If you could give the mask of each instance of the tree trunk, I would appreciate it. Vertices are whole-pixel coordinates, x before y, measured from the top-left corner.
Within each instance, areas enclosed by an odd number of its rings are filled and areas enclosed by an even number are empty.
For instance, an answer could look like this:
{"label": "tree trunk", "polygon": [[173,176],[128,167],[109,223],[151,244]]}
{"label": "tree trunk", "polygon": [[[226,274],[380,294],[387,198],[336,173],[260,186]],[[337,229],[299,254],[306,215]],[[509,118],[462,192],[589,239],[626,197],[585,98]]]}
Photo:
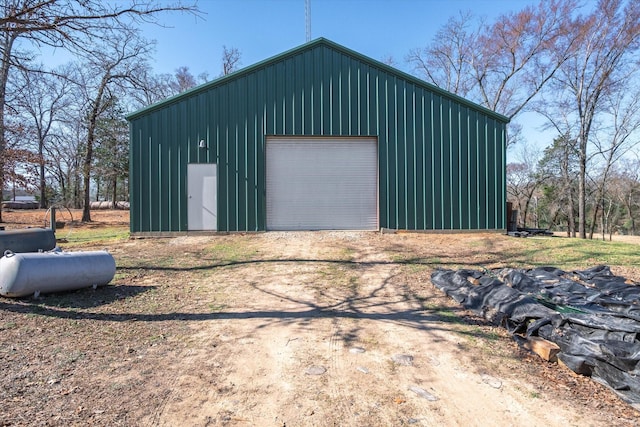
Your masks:
{"label": "tree trunk", "polygon": [[113,191],[112,195],[113,207],[115,209],[117,208],[116,203],[117,205],[117,176],[114,176],[113,183]]}
{"label": "tree trunk", "polygon": [[48,203],[46,193],[45,172],[44,149],[44,142],[41,137],[38,149],[40,165],[39,164],[40,192],[40,205],[39,203],[41,209],[47,208]]}
{"label": "tree trunk", "polygon": [[2,62],[0,65],[0,223],[3,223],[2,214],[1,203],[4,197],[6,158],[6,127],[5,118],[6,96],[6,89],[8,81],[10,68],[12,47],[17,35],[15,32],[8,31],[3,33],[2,47]]}
{"label": "tree trunk", "polygon": [[593,235],[595,234],[596,224],[597,224],[598,214],[600,214],[600,204],[596,203],[593,209],[593,213],[591,223],[589,227],[589,234],[588,238],[593,240]]}
{"label": "tree trunk", "polygon": [[631,231],[632,235],[636,236],[635,221],[632,210],[632,200],[630,195],[629,198],[625,198],[625,204],[631,225]]}
{"label": "tree trunk", "polygon": [[95,138],[96,123],[98,118],[104,92],[111,76],[107,72],[102,79],[91,110],[89,118],[89,123],[87,131],[87,143],[83,167],[84,177],[84,204],[83,209],[82,222],[91,222],[90,209],[90,192],[91,170],[91,166],[93,158],[93,145]]}
{"label": "tree trunk", "polygon": [[95,127],[95,119],[93,124],[89,125],[87,141],[87,145],[83,167],[83,177],[84,195],[83,212],[81,222],[91,222],[90,207],[90,187],[91,165],[93,154],[93,142],[94,138],[93,131]]}
{"label": "tree trunk", "polygon": [[576,237],[575,220],[575,208],[574,210],[575,202],[573,192],[569,186],[568,197],[568,236],[574,238]]}
{"label": "tree trunk", "polygon": [[586,239],[586,172],[586,167],[585,163],[581,158],[580,163],[580,169],[579,184],[578,188],[579,192],[578,209],[578,234],[581,239]]}

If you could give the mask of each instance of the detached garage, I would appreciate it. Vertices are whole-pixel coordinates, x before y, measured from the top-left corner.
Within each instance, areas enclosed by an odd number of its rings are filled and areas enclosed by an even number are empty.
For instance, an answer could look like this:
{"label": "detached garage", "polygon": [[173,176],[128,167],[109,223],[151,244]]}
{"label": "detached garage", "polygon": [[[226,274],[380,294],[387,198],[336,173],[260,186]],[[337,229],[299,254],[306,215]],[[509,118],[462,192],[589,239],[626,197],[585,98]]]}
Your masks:
{"label": "detached garage", "polygon": [[130,154],[131,226],[132,235],[167,235],[201,231],[322,230],[376,230],[382,228],[416,230],[504,230],[506,226],[505,142],[507,118],[323,38],[299,47],[129,115],[131,138]]}

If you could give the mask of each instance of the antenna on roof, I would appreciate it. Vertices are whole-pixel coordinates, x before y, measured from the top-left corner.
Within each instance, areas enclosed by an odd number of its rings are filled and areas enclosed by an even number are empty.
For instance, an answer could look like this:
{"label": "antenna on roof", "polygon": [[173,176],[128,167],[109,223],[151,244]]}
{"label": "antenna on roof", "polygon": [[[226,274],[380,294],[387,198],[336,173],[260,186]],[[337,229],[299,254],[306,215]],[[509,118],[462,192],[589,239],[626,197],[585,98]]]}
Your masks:
{"label": "antenna on roof", "polygon": [[306,35],[306,42],[309,42],[311,39],[311,17],[310,4],[310,0],[305,0],[305,13]]}

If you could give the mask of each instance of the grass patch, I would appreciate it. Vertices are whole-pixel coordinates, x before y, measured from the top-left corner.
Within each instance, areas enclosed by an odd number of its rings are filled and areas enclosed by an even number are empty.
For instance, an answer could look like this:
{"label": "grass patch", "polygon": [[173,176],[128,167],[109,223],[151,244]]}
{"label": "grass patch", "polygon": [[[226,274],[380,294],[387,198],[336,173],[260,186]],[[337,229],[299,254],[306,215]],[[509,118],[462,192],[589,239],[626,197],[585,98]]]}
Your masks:
{"label": "grass patch", "polygon": [[584,268],[599,265],[636,266],[638,259],[638,245],[628,243],[562,238],[551,238],[549,239],[526,239],[514,240],[512,247],[503,252],[503,258],[507,264],[514,267],[552,265],[564,269]]}
{"label": "grass patch", "polygon": [[0,325],[0,331],[14,329],[18,328],[17,327],[17,323],[15,322],[11,322],[11,321],[9,322],[5,322],[4,324]]}
{"label": "grass patch", "polygon": [[451,309],[440,305],[436,305],[431,303],[423,303],[423,308],[439,318],[444,322],[453,324],[458,325],[466,325],[466,323]]}
{"label": "grass patch", "polygon": [[65,248],[81,246],[88,244],[109,244],[120,243],[129,239],[129,231],[128,227],[122,226],[109,227],[66,229],[61,229],[56,232],[56,238],[66,240],[63,245]]}
{"label": "grass patch", "polygon": [[205,254],[217,260],[227,263],[246,261],[254,259],[258,251],[250,247],[244,239],[225,239],[224,241],[218,242],[213,245],[207,247],[204,251]]}

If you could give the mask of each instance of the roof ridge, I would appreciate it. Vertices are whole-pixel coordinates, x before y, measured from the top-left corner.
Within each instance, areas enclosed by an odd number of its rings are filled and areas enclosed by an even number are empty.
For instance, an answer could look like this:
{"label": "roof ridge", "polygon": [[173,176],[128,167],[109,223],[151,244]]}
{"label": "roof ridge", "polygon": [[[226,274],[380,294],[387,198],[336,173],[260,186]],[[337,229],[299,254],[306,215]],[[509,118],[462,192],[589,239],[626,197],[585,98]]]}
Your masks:
{"label": "roof ridge", "polygon": [[422,87],[491,116],[503,122],[507,123],[511,120],[503,115],[492,110],[421,79],[342,45],[324,37],[318,37],[308,42],[267,58],[251,65],[197,86],[178,94],[157,102],[126,115],[126,120],[133,120],[139,116],[171,104],[202,91],[219,85],[255,71],[268,65],[298,54],[318,46],[322,45],[380,69]]}

